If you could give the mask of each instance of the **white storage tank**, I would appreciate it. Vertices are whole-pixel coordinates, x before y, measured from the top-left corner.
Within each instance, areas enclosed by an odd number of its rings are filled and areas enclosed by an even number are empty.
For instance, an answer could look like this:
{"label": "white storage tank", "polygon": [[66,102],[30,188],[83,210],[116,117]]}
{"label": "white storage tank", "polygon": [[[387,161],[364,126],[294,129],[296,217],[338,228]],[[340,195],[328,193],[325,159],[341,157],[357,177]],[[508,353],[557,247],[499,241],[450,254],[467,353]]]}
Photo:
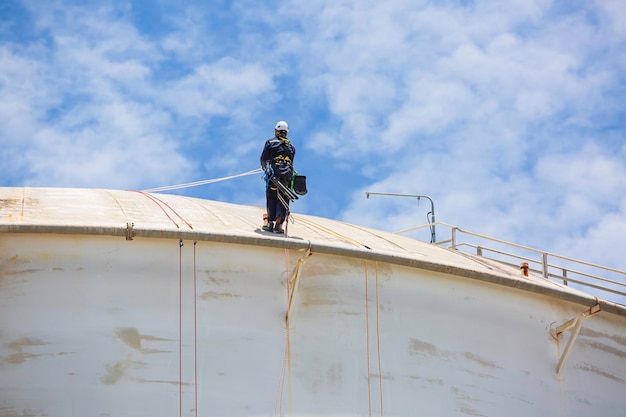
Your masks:
{"label": "white storage tank", "polygon": [[0,188],[0,416],[226,416],[584,416],[626,416],[626,308],[533,274],[524,277],[518,269],[409,238],[317,217],[293,214],[286,238],[259,230],[264,209],[178,196],[114,190],[35,188]]}

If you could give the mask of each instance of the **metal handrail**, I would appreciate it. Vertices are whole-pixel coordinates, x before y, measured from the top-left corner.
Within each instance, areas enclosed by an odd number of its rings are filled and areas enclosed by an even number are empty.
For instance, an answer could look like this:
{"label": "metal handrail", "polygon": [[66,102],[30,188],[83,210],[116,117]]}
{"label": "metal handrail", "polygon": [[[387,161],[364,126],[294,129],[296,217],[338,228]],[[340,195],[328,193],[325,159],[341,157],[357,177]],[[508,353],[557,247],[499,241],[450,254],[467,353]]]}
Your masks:
{"label": "metal handrail", "polygon": [[[591,288],[622,297],[626,297],[626,271],[613,268],[564,256],[495,238],[490,236],[468,231],[452,225],[440,222],[437,222],[395,232],[397,234],[402,234],[427,228],[437,225],[449,228],[451,238],[433,243],[439,246],[466,251],[468,247],[475,250],[476,255],[515,267],[515,264],[500,259],[496,256],[486,256],[485,252],[491,253],[512,258],[516,260],[538,265],[539,269],[531,269],[532,271],[540,273],[544,278],[559,281],[566,285],[572,283]],[[459,234],[464,234],[469,236],[504,245],[509,248],[519,249],[540,255],[540,260],[530,258],[521,254],[501,250],[467,242],[459,242]],[[572,263],[572,267],[563,266],[549,262],[549,259],[556,259],[567,262]],[[610,279],[597,274],[617,274],[623,282]],[[582,266],[594,269],[594,273],[588,273],[573,268],[577,266]],[[611,300],[620,304],[626,304],[626,298],[619,301]],[[560,270],[562,275],[552,273],[555,269]]]}
{"label": "metal handrail", "polygon": [[[560,265],[548,264],[548,268],[558,269],[562,271],[566,271],[581,276],[601,281],[618,286],[624,287],[626,291],[626,283],[619,282],[570,268],[567,268]],[[484,251],[487,251],[507,256],[528,262],[542,264],[539,261],[519,255],[514,254],[483,246],[479,246],[465,243],[462,245],[476,248],[478,256],[484,256]],[[606,289],[607,291],[626,296],[626,292],[615,291],[607,288],[594,286],[583,281],[579,281],[571,277],[566,275],[565,276],[551,273],[548,270],[547,275],[551,278],[557,278],[566,282],[574,282],[596,288]],[[493,260],[515,267],[515,264],[496,259]],[[542,273],[542,270],[535,270],[538,272]],[[602,269],[610,269],[610,268],[602,267]]]}

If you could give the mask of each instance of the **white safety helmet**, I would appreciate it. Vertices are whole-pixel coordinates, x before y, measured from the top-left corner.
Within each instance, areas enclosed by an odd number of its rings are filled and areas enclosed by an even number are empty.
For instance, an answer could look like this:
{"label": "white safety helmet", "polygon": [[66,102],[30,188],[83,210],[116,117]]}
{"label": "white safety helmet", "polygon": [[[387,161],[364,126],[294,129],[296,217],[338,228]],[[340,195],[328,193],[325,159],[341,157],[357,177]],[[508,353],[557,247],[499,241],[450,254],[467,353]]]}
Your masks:
{"label": "white safety helmet", "polygon": [[280,121],[276,124],[275,129],[275,130],[279,131],[283,131],[288,132],[288,124],[284,121]]}

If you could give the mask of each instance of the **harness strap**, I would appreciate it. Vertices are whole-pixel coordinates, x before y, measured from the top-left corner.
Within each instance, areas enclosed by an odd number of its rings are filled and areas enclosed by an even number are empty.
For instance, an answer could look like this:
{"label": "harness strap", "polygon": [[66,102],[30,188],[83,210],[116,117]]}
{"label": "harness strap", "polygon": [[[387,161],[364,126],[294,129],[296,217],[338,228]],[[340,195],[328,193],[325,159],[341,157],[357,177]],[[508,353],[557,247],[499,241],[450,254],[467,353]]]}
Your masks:
{"label": "harness strap", "polygon": [[266,184],[266,192],[269,188],[271,180],[274,176],[274,171],[271,165],[272,164],[268,164],[264,172],[263,179],[265,180]]}
{"label": "harness strap", "polygon": [[299,175],[295,169],[294,167],[291,180],[290,185],[291,190],[294,190],[294,185],[295,177]]}

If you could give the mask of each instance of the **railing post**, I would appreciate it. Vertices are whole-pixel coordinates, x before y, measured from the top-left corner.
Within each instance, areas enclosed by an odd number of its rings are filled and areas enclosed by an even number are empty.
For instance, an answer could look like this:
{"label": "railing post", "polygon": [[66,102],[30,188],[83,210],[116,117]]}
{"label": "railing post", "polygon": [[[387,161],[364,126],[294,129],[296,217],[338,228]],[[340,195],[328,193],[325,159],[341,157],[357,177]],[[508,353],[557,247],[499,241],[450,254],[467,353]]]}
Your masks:
{"label": "railing post", "polygon": [[451,232],[451,245],[452,249],[456,249],[456,233],[457,227],[452,227]]}
{"label": "railing post", "polygon": [[567,275],[567,271],[564,267],[562,270],[563,274],[563,282],[565,286],[568,286]]}
{"label": "railing post", "polygon": [[483,249],[479,246],[477,246],[477,254],[478,256],[482,256],[483,255],[482,250]]}
{"label": "railing post", "polygon": [[543,252],[542,255],[542,269],[543,277],[547,279],[549,278],[548,273],[548,254],[545,252]]}

